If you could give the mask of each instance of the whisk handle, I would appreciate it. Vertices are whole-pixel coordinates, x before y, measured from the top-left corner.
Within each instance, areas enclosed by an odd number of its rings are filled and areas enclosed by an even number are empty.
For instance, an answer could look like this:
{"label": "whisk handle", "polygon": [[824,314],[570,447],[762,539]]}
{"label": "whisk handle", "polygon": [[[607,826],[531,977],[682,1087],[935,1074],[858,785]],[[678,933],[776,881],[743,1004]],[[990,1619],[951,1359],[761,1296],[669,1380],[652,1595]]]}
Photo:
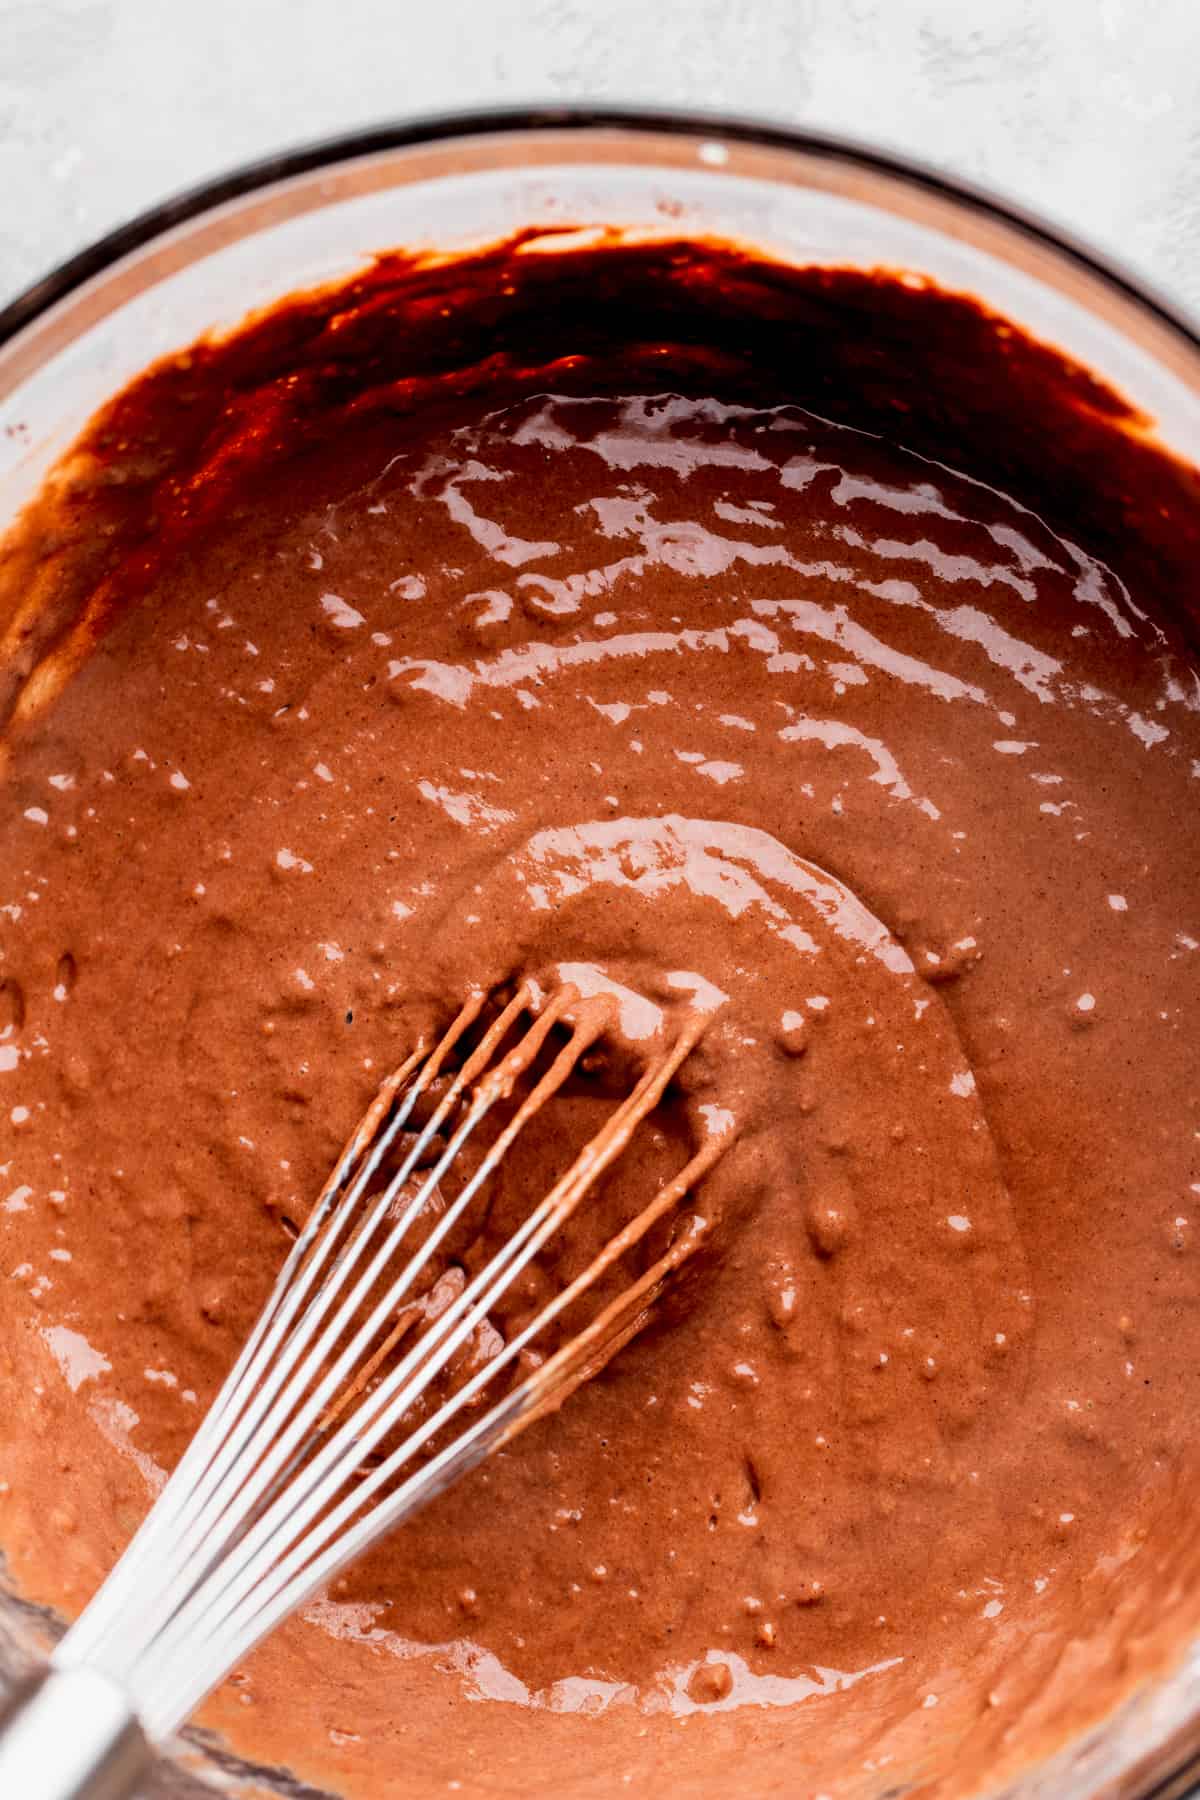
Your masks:
{"label": "whisk handle", "polygon": [[104,1675],[86,1668],[60,1670],[52,1667],[41,1672],[0,1707],[0,1794],[8,1800],[129,1800],[150,1765],[152,1750],[124,1692]]}

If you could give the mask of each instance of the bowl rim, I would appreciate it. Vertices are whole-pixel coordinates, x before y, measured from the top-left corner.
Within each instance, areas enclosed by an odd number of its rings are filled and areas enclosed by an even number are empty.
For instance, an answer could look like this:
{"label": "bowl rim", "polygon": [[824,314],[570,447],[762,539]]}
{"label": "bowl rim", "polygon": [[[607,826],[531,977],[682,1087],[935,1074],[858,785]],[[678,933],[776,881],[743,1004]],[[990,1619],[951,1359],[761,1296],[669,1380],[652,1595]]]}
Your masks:
{"label": "bowl rim", "polygon": [[842,163],[898,181],[989,218],[1095,278],[1150,315],[1188,351],[1200,356],[1200,318],[1113,256],[1008,197],[900,151],[853,136],[810,129],[778,121],[697,108],[662,108],[585,102],[532,102],[507,106],[466,108],[397,118],[303,142],[290,149],[242,163],[213,178],[181,190],[133,216],[50,269],[0,307],[1,347],[80,287],[168,231],[218,207],[275,184],[358,158],[467,138],[546,132],[626,131],[704,139],[715,138]]}

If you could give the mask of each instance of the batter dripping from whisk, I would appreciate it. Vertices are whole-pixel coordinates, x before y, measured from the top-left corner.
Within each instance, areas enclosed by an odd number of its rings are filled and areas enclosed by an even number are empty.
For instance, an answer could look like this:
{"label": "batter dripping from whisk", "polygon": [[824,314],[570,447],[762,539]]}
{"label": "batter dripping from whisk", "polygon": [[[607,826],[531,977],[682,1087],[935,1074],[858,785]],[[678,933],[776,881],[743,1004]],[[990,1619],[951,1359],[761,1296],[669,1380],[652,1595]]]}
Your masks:
{"label": "batter dripping from whisk", "polygon": [[[57,492],[35,508],[0,566],[0,620],[32,594],[54,628],[6,667],[16,705],[0,807],[0,1187],[6,1428],[0,1447],[0,1541],[21,1590],[76,1612],[114,1558],[229,1363],[342,1139],[400,1049],[469,987],[525,978],[621,995],[617,1053],[636,1057],[672,1010],[721,1006],[645,1150],[607,1193],[613,1210],[678,1167],[701,1120],[739,1135],[700,1191],[713,1245],[658,1332],[366,1561],[259,1654],[208,1709],[234,1745],[350,1795],[528,1792],[530,1763],[563,1795],[650,1790],[668,1766],[673,1792],[876,1793],[883,1778],[949,1795],[1038,1751],[1085,1707],[1098,1712],[1193,1619],[1193,1586],[1171,1520],[1197,1418],[1194,1109],[1196,682],[1157,583],[1187,565],[1196,516],[1182,476],[1128,449],[1081,375],[1025,349],[1096,510],[1058,481],[1036,509],[1024,439],[999,421],[974,462],[956,416],[877,435],[890,398],[954,382],[967,410],[993,325],[965,302],[851,277],[764,278],[761,334],[746,348],[747,267],[715,251],[531,256],[518,248],[447,275],[398,263],[165,368],[115,404]],[[580,1083],[548,1110],[532,1153],[505,1174],[531,1183],[607,1099]],[[422,337],[455,279],[462,337],[440,362]],[[1088,458],[1100,443],[1123,498],[1126,564],[1103,533],[1113,504]],[[534,298],[497,325],[497,269]],[[813,336],[811,365],[773,335],[785,315]],[[498,357],[472,364],[474,302]],[[1134,1642],[1154,1593],[1164,1639]]]}

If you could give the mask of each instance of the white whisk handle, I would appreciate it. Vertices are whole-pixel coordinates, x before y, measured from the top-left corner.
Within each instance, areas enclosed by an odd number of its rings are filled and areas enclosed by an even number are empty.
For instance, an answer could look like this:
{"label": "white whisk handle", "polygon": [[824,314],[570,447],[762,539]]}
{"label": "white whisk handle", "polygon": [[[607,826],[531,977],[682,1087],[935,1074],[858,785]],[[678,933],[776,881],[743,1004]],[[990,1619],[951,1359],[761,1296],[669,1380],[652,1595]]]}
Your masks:
{"label": "white whisk handle", "polygon": [[153,1753],[125,1693],[106,1676],[87,1668],[60,1670],[51,1668],[20,1688],[6,1706],[0,1706],[0,1795],[22,1800],[128,1800],[147,1771]]}

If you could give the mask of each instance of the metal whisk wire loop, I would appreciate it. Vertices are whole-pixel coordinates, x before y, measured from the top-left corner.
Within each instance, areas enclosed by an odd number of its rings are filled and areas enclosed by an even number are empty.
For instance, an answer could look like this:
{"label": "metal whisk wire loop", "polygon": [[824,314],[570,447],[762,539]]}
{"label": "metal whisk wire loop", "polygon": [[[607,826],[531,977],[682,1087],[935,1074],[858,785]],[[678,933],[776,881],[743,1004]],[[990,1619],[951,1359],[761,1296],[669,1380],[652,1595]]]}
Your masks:
{"label": "metal whisk wire loop", "polygon": [[[527,984],[485,1025],[486,995],[473,994],[432,1049],[422,1045],[385,1082],[345,1149],[288,1255],[257,1324],[191,1444],[107,1582],[55,1653],[56,1668],[97,1670],[123,1687],[152,1739],[170,1734],[255,1644],[376,1539],[562,1399],[642,1327],[667,1283],[705,1235],[696,1215],[674,1230],[660,1256],[542,1359],[534,1341],[615,1270],[661,1221],[668,1220],[728,1146],[734,1126],[715,1130],[688,1163],[506,1342],[491,1334],[487,1353],[472,1364],[469,1353],[494,1309],[624,1150],[693,1049],[707,1021],[693,1013],[561,1175],[475,1273],[436,1271],[452,1235],[522,1133],[606,1028],[606,1004],[562,987],[544,1000]],[[442,1190],[478,1129],[499,1105],[501,1126],[448,1202]],[[487,1406],[484,1392],[516,1365],[516,1378]]]}

